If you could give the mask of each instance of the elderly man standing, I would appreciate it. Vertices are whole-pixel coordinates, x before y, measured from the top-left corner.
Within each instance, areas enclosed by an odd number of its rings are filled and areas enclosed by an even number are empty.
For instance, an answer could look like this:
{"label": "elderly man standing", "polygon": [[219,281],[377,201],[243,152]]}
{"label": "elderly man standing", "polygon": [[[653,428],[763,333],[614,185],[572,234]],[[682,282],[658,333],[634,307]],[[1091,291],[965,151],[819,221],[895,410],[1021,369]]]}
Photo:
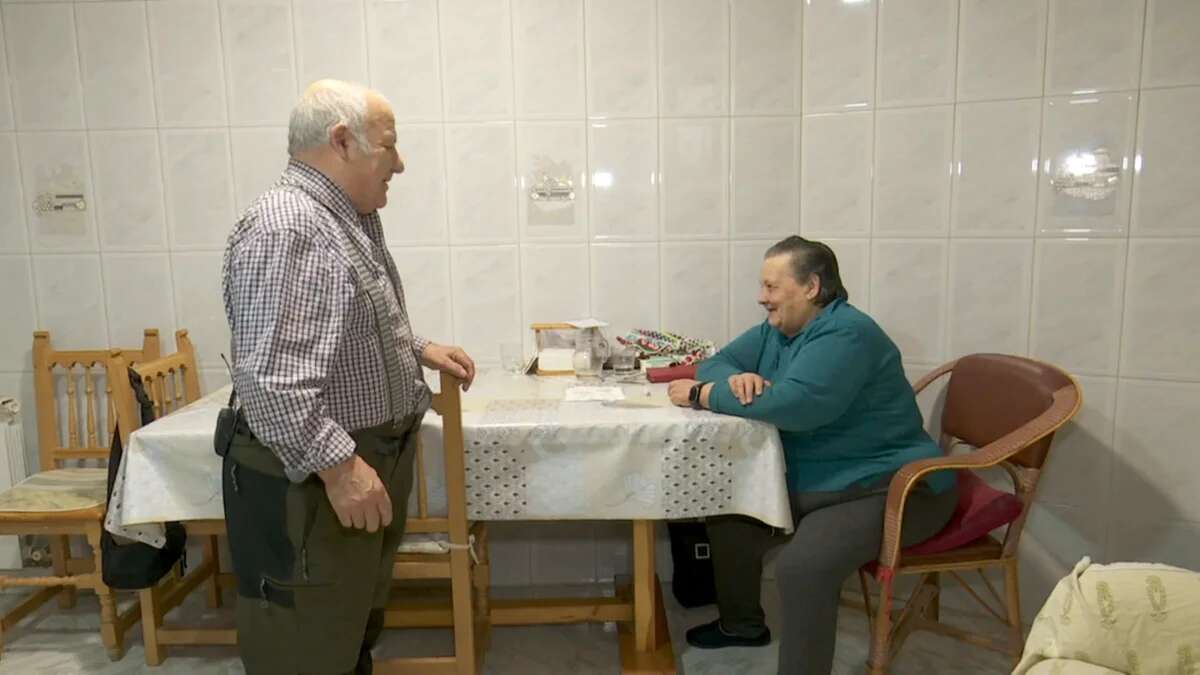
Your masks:
{"label": "elderly man standing", "polygon": [[377,210],[386,204],[389,180],[403,171],[391,109],[384,97],[355,84],[322,80],[310,86],[292,112],[289,127],[289,162],[280,179],[250,206],[229,237],[223,263],[224,301],[232,336],[233,381],[245,418],[229,449],[223,468],[224,505],[231,552],[238,583],[237,623],[240,651],[248,674],[371,673],[371,648],[381,633],[395,550],[403,533],[417,431],[431,399],[420,365],[449,372],[471,383],[475,364],[461,348],[435,344],[412,334],[400,278],[386,247]]}

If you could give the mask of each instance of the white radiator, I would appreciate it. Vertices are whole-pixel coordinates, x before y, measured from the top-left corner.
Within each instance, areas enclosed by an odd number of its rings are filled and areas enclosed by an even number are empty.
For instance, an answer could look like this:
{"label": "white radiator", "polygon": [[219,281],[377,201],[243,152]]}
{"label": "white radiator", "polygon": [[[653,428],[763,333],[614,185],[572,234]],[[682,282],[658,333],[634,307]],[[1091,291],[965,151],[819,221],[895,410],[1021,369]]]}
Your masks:
{"label": "white radiator", "polygon": [[[9,488],[27,477],[26,462],[20,405],[14,398],[0,396],[0,490]],[[22,567],[22,558],[19,538],[14,535],[0,537],[0,569],[18,569]]]}

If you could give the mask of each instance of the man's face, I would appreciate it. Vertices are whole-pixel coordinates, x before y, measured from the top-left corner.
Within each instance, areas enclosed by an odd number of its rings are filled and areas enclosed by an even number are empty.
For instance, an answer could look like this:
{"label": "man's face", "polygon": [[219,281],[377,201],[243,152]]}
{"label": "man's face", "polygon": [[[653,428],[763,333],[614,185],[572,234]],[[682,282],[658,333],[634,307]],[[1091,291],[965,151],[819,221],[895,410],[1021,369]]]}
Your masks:
{"label": "man's face", "polygon": [[792,272],[790,254],[784,254],[766,258],[762,264],[760,288],[757,302],[767,310],[767,320],[770,325],[790,337],[798,333],[816,313],[820,309],[813,303],[819,289],[819,282],[813,279],[803,284],[797,282]]}
{"label": "man's face", "polygon": [[368,95],[367,135],[368,147],[365,153],[356,143],[351,143],[347,163],[350,184],[347,191],[357,211],[364,214],[378,210],[387,204],[388,183],[394,175],[404,172],[404,165],[395,146],[397,138],[393,114],[386,102],[376,96]]}

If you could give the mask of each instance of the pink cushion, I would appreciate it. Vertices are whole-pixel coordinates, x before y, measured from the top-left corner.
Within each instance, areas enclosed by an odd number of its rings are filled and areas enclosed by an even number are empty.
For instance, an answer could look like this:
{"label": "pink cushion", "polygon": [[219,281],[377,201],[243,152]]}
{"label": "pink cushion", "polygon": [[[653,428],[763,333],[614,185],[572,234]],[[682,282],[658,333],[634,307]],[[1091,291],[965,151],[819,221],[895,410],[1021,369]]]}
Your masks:
{"label": "pink cushion", "polygon": [[691,364],[667,367],[651,368],[646,370],[648,381],[656,383],[669,382],[680,379],[695,379],[699,364],[693,363]]}
{"label": "pink cushion", "polygon": [[953,550],[980,539],[996,528],[1009,524],[1021,515],[1023,508],[1021,502],[1015,495],[992,488],[971,470],[958,471],[959,502],[955,512],[948,524],[937,535],[917,545],[904,549],[904,554],[930,554]]}

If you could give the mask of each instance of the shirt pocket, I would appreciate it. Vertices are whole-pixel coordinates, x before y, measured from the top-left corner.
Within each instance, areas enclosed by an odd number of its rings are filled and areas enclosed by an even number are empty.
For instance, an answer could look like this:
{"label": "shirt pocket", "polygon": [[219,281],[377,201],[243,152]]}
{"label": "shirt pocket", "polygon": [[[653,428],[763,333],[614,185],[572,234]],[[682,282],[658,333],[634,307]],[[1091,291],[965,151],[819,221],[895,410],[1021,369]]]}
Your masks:
{"label": "shirt pocket", "polygon": [[355,292],[347,308],[344,327],[344,331],[348,336],[361,337],[367,336],[375,332],[374,313],[369,293],[366,288],[361,285],[357,285]]}

